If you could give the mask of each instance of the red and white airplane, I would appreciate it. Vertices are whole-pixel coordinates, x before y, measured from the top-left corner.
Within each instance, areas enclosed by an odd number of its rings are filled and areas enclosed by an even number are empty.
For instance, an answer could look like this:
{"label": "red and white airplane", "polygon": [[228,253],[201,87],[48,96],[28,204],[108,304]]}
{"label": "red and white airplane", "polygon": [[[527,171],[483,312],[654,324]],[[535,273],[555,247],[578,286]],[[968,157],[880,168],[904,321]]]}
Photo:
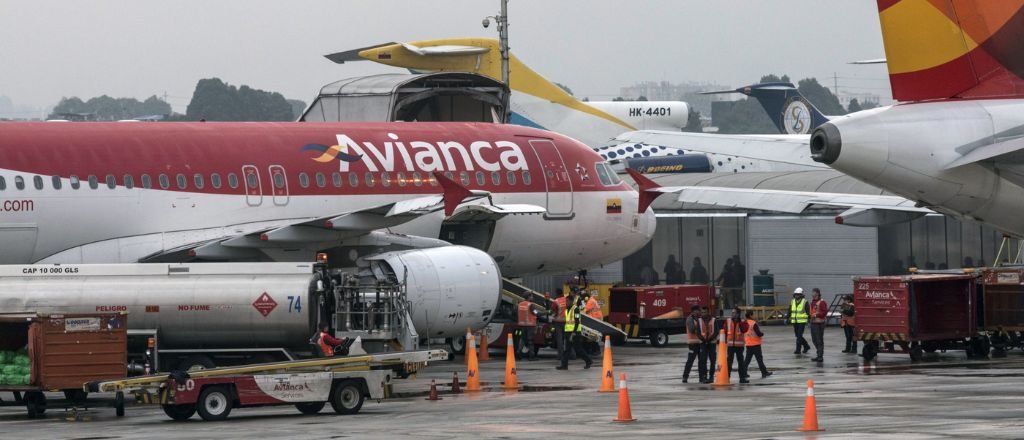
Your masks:
{"label": "red and white airplane", "polygon": [[647,243],[656,224],[650,209],[638,214],[638,194],[618,177],[591,148],[566,136],[521,126],[471,123],[1,123],[0,138],[0,263],[102,263],[205,260],[230,261],[311,261],[317,251],[331,250],[350,260],[384,250],[466,244],[488,251],[506,275],[591,267],[623,258]]}

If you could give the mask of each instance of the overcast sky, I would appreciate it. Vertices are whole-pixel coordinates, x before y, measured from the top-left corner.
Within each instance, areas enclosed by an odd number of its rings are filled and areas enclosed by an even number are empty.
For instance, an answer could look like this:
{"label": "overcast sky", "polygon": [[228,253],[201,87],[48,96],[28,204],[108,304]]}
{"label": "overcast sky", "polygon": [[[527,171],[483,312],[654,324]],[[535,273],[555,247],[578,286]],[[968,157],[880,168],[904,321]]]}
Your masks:
{"label": "overcast sky", "polygon": [[[499,0],[339,1],[192,0],[150,1],[100,1],[0,0],[0,94],[10,97],[16,105],[53,106],[64,96],[92,97],[103,94],[140,98],[166,93],[175,110],[183,113],[198,79],[217,76],[230,83],[281,92],[287,97],[309,102],[321,86],[336,79],[398,70],[368,62],[336,65],[321,55],[383,42],[471,36],[496,37],[496,28],[482,29],[480,19],[498,12]],[[519,58],[546,77],[570,86],[577,95],[606,100],[617,95],[620,87],[643,81],[706,81],[735,86],[757,81],[764,72],[788,73],[794,80],[814,75],[831,88],[833,72],[839,75],[839,89],[890,96],[884,65],[850,66],[847,61],[884,57],[875,2],[864,0],[631,0],[511,0],[510,5],[510,47]]]}

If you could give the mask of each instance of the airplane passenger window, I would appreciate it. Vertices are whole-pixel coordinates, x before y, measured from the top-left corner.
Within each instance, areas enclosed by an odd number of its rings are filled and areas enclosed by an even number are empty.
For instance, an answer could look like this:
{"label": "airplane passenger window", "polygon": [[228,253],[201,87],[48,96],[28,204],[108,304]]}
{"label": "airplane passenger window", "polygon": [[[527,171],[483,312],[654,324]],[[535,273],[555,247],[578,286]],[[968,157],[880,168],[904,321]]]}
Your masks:
{"label": "airplane passenger window", "polygon": [[238,188],[239,184],[237,176],[233,173],[229,173],[228,176],[228,185],[233,189]]}
{"label": "airplane passenger window", "polygon": [[221,176],[217,173],[213,173],[210,178],[212,187],[216,189],[217,189],[221,188],[222,184]]}
{"label": "airplane passenger window", "polygon": [[60,176],[53,176],[51,180],[52,180],[52,184],[54,188],[54,189],[59,190],[62,188],[62,181]]}
{"label": "airplane passenger window", "polygon": [[491,180],[493,185],[500,185],[501,183],[501,175],[499,172],[495,171],[491,173]]}
{"label": "airplane passenger window", "polygon": [[430,174],[424,179],[432,186],[438,186],[439,184],[437,180],[433,175],[434,174]]}
{"label": "airplane passenger window", "polygon": [[123,178],[123,183],[126,189],[132,189],[134,186],[134,180],[132,176],[130,175],[124,175]]}
{"label": "airplane passenger window", "polygon": [[319,172],[315,174],[315,179],[318,187],[323,188],[326,186],[326,179],[324,174]]}
{"label": "airplane passenger window", "polygon": [[42,190],[43,188],[43,181],[42,177],[37,175],[38,176],[34,176],[33,180],[35,188],[38,190]]}
{"label": "airplane passenger window", "polygon": [[482,186],[486,185],[486,179],[485,175],[482,171],[478,171],[475,173],[476,181],[477,185]]}
{"label": "airplane passenger window", "polygon": [[401,172],[400,171],[397,175],[396,179],[398,186],[402,187],[406,186],[407,183],[405,174]]}
{"label": "airplane passenger window", "polygon": [[15,179],[15,186],[18,190],[22,190],[26,187],[25,186],[24,180],[22,176],[16,176]]}
{"label": "airplane passenger window", "polygon": [[374,185],[374,177],[372,173],[368,172],[364,174],[364,177],[365,183],[367,187],[373,187]]}
{"label": "airplane passenger window", "polygon": [[186,189],[187,187],[187,178],[182,174],[177,174],[176,177],[176,181],[178,189]]}
{"label": "airplane passenger window", "polygon": [[522,178],[524,185],[530,185],[531,183],[531,179],[530,172],[528,171],[523,171],[523,175]]}
{"label": "airplane passenger window", "polygon": [[195,174],[194,177],[194,182],[197,189],[201,189],[204,188],[205,184],[204,180],[203,175],[199,174]]}
{"label": "airplane passenger window", "polygon": [[515,172],[511,171],[508,171],[506,175],[508,185],[515,185],[516,183],[516,176]]}
{"label": "airplane passenger window", "polygon": [[349,173],[349,183],[351,187],[357,187],[359,182],[358,176],[354,173]]}
{"label": "airplane passenger window", "polygon": [[385,173],[382,173],[380,178],[382,186],[387,187],[389,187],[391,182],[391,178],[389,173],[383,172]]}
{"label": "airplane passenger window", "polygon": [[6,181],[4,177],[2,176],[0,176],[0,191],[5,190],[6,188]]}
{"label": "airplane passenger window", "polygon": [[336,172],[332,173],[332,178],[333,186],[337,188],[343,187],[342,186],[342,177],[340,173]]}
{"label": "airplane passenger window", "polygon": [[116,187],[116,183],[115,179],[113,175],[106,175],[105,178],[105,182],[109,189],[115,189]]}
{"label": "airplane passenger window", "polygon": [[465,171],[461,171],[459,177],[461,182],[463,186],[467,186],[470,184],[470,180],[467,172]]}
{"label": "airplane passenger window", "polygon": [[610,177],[608,175],[608,171],[603,163],[596,163],[595,165],[596,171],[600,181],[603,185],[608,186],[612,185]]}
{"label": "airplane passenger window", "polygon": [[92,189],[97,189],[98,187],[98,180],[97,176],[93,175],[89,175],[88,177],[89,187]]}
{"label": "airplane passenger window", "polygon": [[422,186],[423,182],[422,176],[421,176],[419,172],[414,172],[412,175],[412,181],[415,186],[418,187]]}
{"label": "airplane passenger window", "polygon": [[161,188],[165,190],[169,188],[169,180],[168,176],[164,174],[160,174],[158,178],[159,182]]}
{"label": "airplane passenger window", "polygon": [[80,188],[80,180],[77,175],[71,175],[69,179],[70,183],[72,189],[76,190]]}
{"label": "airplane passenger window", "polygon": [[150,189],[152,185],[151,177],[147,174],[143,174],[140,179],[141,181],[142,187],[145,189]]}
{"label": "airplane passenger window", "polygon": [[249,174],[246,174],[245,178],[246,180],[247,187],[251,189],[256,189],[258,186],[258,180],[257,176],[253,173]]}
{"label": "airplane passenger window", "polygon": [[285,185],[285,181],[284,176],[282,173],[273,173],[273,181],[276,189],[283,189]]}
{"label": "airplane passenger window", "polygon": [[299,174],[299,182],[302,188],[307,188],[309,185],[309,176],[304,172],[303,172]]}

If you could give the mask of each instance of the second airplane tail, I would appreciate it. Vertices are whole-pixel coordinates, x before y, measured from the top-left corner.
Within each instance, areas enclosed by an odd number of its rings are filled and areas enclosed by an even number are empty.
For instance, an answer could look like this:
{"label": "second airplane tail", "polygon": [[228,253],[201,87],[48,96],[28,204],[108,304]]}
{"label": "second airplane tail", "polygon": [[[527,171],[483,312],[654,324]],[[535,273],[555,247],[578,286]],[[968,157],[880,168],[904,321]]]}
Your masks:
{"label": "second airplane tail", "polygon": [[707,94],[740,93],[757,99],[780,132],[784,134],[807,134],[830,119],[824,115],[802,95],[792,83],[782,82],[771,82],[751,85],[732,90],[705,92]]}

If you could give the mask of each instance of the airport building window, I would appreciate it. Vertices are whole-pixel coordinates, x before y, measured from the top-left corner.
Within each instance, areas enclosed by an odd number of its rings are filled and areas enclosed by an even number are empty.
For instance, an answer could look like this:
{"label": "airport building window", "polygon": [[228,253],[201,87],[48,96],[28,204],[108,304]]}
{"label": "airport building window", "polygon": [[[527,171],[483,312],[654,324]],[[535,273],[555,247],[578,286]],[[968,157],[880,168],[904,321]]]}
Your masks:
{"label": "airport building window", "polygon": [[530,185],[531,183],[531,176],[529,171],[523,171],[522,180],[524,185]]}
{"label": "airport building window", "polygon": [[88,181],[90,189],[94,189],[94,190],[98,188],[98,180],[97,176],[93,175],[89,175],[88,177]]}
{"label": "airport building window", "polygon": [[151,178],[148,174],[142,174],[140,180],[141,180],[141,184],[144,189],[149,189],[152,187],[152,183]]}
{"label": "airport building window", "polygon": [[227,178],[229,187],[233,189],[237,188],[239,185],[238,179],[236,174],[232,173],[229,173]]}
{"label": "airport building window", "polygon": [[299,174],[299,181],[300,185],[303,189],[308,187],[310,183],[308,174],[304,172],[303,172]]}
{"label": "airport building window", "polygon": [[380,178],[382,186],[387,187],[389,187],[391,182],[391,178],[389,173],[383,172],[385,173],[381,173],[381,177]]}
{"label": "airport building window", "polygon": [[342,187],[342,177],[340,173],[339,172],[335,172],[333,173],[332,174],[332,182],[334,187],[338,188]]}
{"label": "airport building window", "polygon": [[359,181],[358,177],[356,173],[349,173],[349,183],[351,187],[358,187]]}
{"label": "airport building window", "polygon": [[501,183],[501,175],[499,172],[495,171],[491,173],[491,180],[493,185],[500,185]]}
{"label": "airport building window", "polygon": [[423,182],[421,174],[418,172],[414,172],[412,175],[412,181],[415,186],[418,187],[422,186]]}
{"label": "airport building window", "polygon": [[258,186],[258,179],[255,173],[250,173],[245,175],[247,187],[251,189],[256,189]]}
{"label": "airport building window", "polygon": [[181,190],[187,189],[187,178],[182,174],[177,174],[176,177],[176,182],[178,189],[183,189]]}
{"label": "airport building window", "polygon": [[203,189],[205,185],[204,179],[203,175],[199,174],[195,174],[194,177],[194,182],[197,189]]}
{"label": "airport building window", "polygon": [[114,176],[112,175],[106,175],[105,178],[105,182],[109,189],[115,189],[116,187],[116,181]]}
{"label": "airport building window", "polygon": [[372,173],[367,172],[364,176],[365,183],[367,187],[373,187],[374,185],[374,177]]}
{"label": "airport building window", "polygon": [[212,173],[210,178],[211,182],[211,185],[216,189],[220,189],[222,186],[222,181],[221,176],[217,173]]}
{"label": "airport building window", "polygon": [[159,182],[161,188],[165,190],[169,188],[169,178],[168,176],[164,174],[160,174],[158,178]]}
{"label": "airport building window", "polygon": [[516,175],[514,171],[508,171],[506,175],[508,185],[515,185],[516,183]]}
{"label": "airport building window", "polygon": [[326,186],[326,178],[324,174],[319,172],[315,174],[315,177],[316,183],[318,187],[323,188]]}
{"label": "airport building window", "polygon": [[4,177],[2,176],[0,176],[0,191],[5,190],[6,188],[6,181]]}
{"label": "airport building window", "polygon": [[130,189],[134,188],[134,180],[133,176],[129,175],[124,175],[123,178],[123,183],[126,189]]}
{"label": "airport building window", "polygon": [[401,172],[400,171],[397,175],[396,179],[398,186],[402,187],[406,186],[407,183],[405,174]]}
{"label": "airport building window", "polygon": [[37,175],[33,177],[33,179],[34,187],[38,190],[42,190],[44,185],[43,184],[43,179],[42,177]]}
{"label": "airport building window", "polygon": [[485,174],[481,171],[477,171],[475,174],[477,186],[484,186],[486,183],[486,178]]}
{"label": "airport building window", "polygon": [[459,178],[463,186],[468,186],[470,183],[470,179],[468,173],[465,171],[461,171],[459,175]]}
{"label": "airport building window", "polygon": [[16,176],[14,180],[15,182],[15,187],[19,190],[24,190],[25,186],[24,178],[21,176]]}
{"label": "airport building window", "polygon": [[78,176],[76,175],[71,175],[69,179],[69,183],[70,183],[72,189],[76,190],[80,188],[80,180]]}

